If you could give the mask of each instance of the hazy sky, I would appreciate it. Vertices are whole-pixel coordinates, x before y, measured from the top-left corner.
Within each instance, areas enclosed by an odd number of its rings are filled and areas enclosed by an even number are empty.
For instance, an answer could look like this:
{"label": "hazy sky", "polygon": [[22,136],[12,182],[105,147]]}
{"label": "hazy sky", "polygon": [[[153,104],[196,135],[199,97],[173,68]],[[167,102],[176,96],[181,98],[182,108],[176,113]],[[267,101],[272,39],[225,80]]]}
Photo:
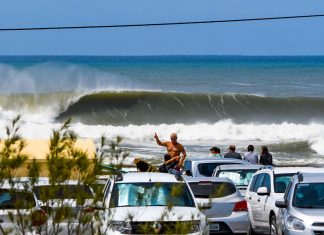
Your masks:
{"label": "hazy sky", "polygon": [[[142,28],[97,29],[75,30],[14,32],[0,32],[0,55],[189,55],[197,54],[220,55],[324,55],[324,17],[322,18],[272,21],[183,26],[169,26]],[[26,0],[0,0],[0,28],[19,27],[66,26],[149,23],[184,21],[217,20],[226,19],[316,14],[324,14],[324,0],[90,0]]]}

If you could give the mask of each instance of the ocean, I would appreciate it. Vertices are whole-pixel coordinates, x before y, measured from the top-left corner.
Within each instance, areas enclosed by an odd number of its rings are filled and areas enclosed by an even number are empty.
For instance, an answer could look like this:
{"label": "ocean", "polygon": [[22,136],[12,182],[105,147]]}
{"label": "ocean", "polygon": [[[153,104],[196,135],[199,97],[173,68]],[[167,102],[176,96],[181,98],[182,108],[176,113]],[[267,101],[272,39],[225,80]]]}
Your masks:
{"label": "ocean", "polygon": [[324,165],[324,57],[307,57],[211,56],[145,56],[141,57],[115,56],[107,57],[85,56],[0,56],[0,138],[5,137],[5,127],[18,114],[22,115],[21,135],[25,138],[49,138],[53,129],[58,128],[62,122],[71,117],[73,121],[72,129],[82,138],[93,138],[97,143],[103,134],[111,140],[117,136],[123,137],[122,147],[130,152],[129,163],[135,157],[142,157],[154,163],[161,162],[165,149],[157,145],[153,138],[155,131],[162,140],[169,140],[170,133],[174,132],[178,133],[178,141],[184,145],[188,157],[208,157],[210,147],[218,146],[224,154],[229,144],[235,144],[238,152],[244,153],[248,144],[254,144],[257,154],[262,145],[267,145],[276,165]]}

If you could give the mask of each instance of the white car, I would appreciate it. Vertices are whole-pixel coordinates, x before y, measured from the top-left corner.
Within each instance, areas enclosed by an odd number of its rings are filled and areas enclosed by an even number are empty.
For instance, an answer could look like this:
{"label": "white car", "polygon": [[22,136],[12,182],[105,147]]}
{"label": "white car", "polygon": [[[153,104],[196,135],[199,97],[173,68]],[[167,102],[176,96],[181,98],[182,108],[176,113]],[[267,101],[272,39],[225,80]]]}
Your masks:
{"label": "white car", "polygon": [[101,234],[113,235],[116,234],[196,234],[208,234],[208,228],[206,225],[206,217],[199,210],[196,204],[192,193],[189,187],[181,176],[178,180],[174,175],[166,173],[127,173],[107,182],[106,190],[104,194],[103,211],[100,212],[101,230]]}
{"label": "white car", "polygon": [[262,166],[253,164],[232,164],[230,165],[221,165],[216,168],[212,176],[214,177],[227,178],[233,181],[237,188],[240,192],[243,197],[245,196],[246,190],[248,185],[252,178],[255,173],[256,172],[262,168]]}
{"label": "white car", "polygon": [[187,176],[200,177],[211,177],[216,167],[222,165],[227,164],[225,165],[232,164],[250,164],[246,161],[237,159],[227,158],[221,158],[206,157],[202,158],[187,158],[185,161],[183,169],[183,174]]}
{"label": "white car", "polygon": [[273,232],[271,229],[273,221],[277,220],[279,208],[275,205],[276,200],[283,198],[285,190],[291,179],[291,177],[300,171],[305,172],[323,172],[323,168],[303,167],[265,167],[258,171],[257,171],[250,183],[246,192],[245,198],[247,202],[248,208],[248,213],[250,222],[248,234],[255,234],[255,232],[262,233],[268,233]]}
{"label": "white car", "polygon": [[47,217],[46,213],[42,210],[35,197],[28,185],[20,182],[15,183],[14,185],[10,184],[6,180],[1,183],[0,194],[0,234],[16,235],[17,234],[37,234],[43,232],[43,227],[47,221]]}
{"label": "white car", "polygon": [[299,234],[308,235],[317,235],[324,234],[324,170],[323,173],[300,173],[294,176],[291,182],[288,186],[283,199],[276,201],[276,205],[280,208],[277,221],[273,221],[272,234],[299,235]]}

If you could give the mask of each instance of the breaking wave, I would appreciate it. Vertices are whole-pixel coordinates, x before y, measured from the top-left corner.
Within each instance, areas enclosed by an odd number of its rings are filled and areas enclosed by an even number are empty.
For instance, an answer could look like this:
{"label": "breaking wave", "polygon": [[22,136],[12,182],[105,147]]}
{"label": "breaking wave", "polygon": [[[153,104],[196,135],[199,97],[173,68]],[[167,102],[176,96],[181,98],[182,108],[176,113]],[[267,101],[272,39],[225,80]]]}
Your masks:
{"label": "breaking wave", "polygon": [[81,97],[75,102],[70,104],[64,111],[57,115],[57,120],[62,120],[71,117],[80,122],[85,124],[120,125],[126,125],[133,124],[137,125],[150,124],[166,124],[179,123],[190,124],[202,122],[213,123],[230,118],[234,123],[280,123],[284,122],[299,123],[320,122],[324,121],[324,98],[300,97],[265,97],[241,94],[210,94],[188,93],[163,92],[141,91],[124,91],[118,92],[104,91],[85,95]]}

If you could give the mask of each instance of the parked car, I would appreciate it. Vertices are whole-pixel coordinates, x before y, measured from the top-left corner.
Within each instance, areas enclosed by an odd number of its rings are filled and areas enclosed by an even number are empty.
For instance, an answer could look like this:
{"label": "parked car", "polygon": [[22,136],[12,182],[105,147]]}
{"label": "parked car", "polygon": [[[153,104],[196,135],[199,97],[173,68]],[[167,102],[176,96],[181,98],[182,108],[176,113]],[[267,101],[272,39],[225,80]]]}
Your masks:
{"label": "parked car", "polygon": [[237,188],[240,192],[243,197],[245,196],[246,190],[248,185],[256,171],[260,170],[263,167],[259,165],[249,164],[231,164],[229,165],[221,165],[217,167],[216,168],[213,173],[212,177],[228,178],[233,181]]}
{"label": "parked car", "polygon": [[302,168],[300,167],[266,167],[256,172],[250,183],[246,192],[245,198],[247,202],[248,208],[248,213],[250,222],[249,229],[249,234],[254,234],[255,232],[268,233],[272,231],[270,230],[272,221],[275,221],[278,216],[278,208],[275,204],[275,201],[283,197],[286,188],[290,181],[292,176],[296,174],[298,171],[309,172],[319,172],[324,170],[322,169],[307,167]]}
{"label": "parked car", "polygon": [[6,180],[1,183],[0,194],[0,234],[6,234],[10,235],[17,234],[24,234],[31,233],[29,234],[41,233],[43,229],[44,224],[46,223],[47,217],[46,213],[42,210],[39,204],[30,188],[26,184],[19,182],[11,184]]}
{"label": "parked car", "polygon": [[313,235],[317,235],[324,234],[324,170],[323,173],[300,173],[294,176],[286,191],[283,199],[276,201],[276,206],[280,208],[279,211],[277,220],[271,221],[271,233],[274,234],[296,235],[294,234]]}
{"label": "parked car", "polygon": [[176,178],[173,174],[148,172],[146,173],[128,173],[124,175],[120,175],[113,180],[108,181],[104,195],[103,209],[100,213],[101,229],[101,234],[181,234],[208,234],[208,228],[206,225],[206,216],[200,212],[195,202],[191,191],[188,185],[182,177]]}
{"label": "parked car", "polygon": [[80,182],[75,180],[69,180],[57,185],[50,184],[49,179],[44,177],[39,179],[35,186],[33,188],[34,193],[39,204],[43,210],[47,213],[49,217],[47,225],[47,230],[49,234],[92,234],[92,230],[97,226],[94,217],[93,203],[94,195],[92,189],[85,185],[80,184]]}
{"label": "parked car", "polygon": [[207,158],[187,158],[184,164],[184,167],[183,174],[188,176],[199,177],[211,177],[215,168],[220,165],[229,164],[249,164],[249,163],[243,160],[234,159],[226,158],[215,158],[209,157]]}
{"label": "parked car", "polygon": [[240,193],[235,186],[232,181],[226,178],[204,177],[185,177],[185,178],[192,190],[196,201],[200,209],[206,216],[209,224],[210,234],[247,234],[248,224],[247,206],[246,201],[242,198]]}

